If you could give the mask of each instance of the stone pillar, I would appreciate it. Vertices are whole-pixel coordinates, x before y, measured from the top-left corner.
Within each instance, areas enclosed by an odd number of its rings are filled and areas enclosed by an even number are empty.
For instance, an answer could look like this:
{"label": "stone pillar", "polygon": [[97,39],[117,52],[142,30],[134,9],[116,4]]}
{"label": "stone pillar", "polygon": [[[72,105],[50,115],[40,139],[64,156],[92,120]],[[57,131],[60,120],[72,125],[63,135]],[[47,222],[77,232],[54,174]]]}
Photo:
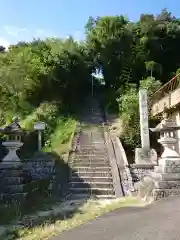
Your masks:
{"label": "stone pillar", "polygon": [[143,89],[142,88],[139,92],[139,103],[140,121],[141,139],[141,145],[143,149],[150,149],[149,131],[148,116],[147,96],[147,90]]}
{"label": "stone pillar", "polygon": [[148,164],[156,165],[157,163],[157,155],[155,150],[154,149],[150,149],[149,130],[148,115],[147,94],[147,90],[143,89],[142,88],[139,92],[139,103],[140,121],[141,140],[141,148],[136,148],[135,151],[135,163],[137,164],[144,165]]}

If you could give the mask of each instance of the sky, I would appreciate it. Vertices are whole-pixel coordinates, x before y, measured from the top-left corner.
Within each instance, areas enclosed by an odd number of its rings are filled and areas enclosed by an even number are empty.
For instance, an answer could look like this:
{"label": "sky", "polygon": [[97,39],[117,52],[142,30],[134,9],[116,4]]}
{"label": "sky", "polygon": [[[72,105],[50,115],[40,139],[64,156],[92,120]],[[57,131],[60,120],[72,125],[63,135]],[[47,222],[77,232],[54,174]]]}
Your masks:
{"label": "sky", "polygon": [[138,20],[141,13],[152,13],[156,15],[164,8],[171,12],[176,17],[180,18],[180,0],[0,0],[1,11],[0,16],[0,45],[4,45],[6,47],[10,44],[14,44],[20,41],[29,41],[34,38],[61,37],[73,36],[77,40],[84,40],[84,28],[89,16],[98,17],[96,16],[118,15],[123,14],[133,21]]}

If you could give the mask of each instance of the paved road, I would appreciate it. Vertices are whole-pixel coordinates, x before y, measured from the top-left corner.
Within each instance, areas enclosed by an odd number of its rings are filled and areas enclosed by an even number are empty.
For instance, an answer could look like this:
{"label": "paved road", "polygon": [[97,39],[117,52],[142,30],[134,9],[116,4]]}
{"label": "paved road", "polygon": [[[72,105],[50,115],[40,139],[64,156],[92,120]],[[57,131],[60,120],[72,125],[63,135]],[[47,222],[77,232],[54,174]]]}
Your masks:
{"label": "paved road", "polygon": [[79,227],[67,232],[62,233],[58,236],[52,238],[49,240],[180,240],[180,197],[173,197],[152,205],[147,206],[143,208],[123,208],[110,213],[98,218],[95,220],[88,223],[84,224]]}

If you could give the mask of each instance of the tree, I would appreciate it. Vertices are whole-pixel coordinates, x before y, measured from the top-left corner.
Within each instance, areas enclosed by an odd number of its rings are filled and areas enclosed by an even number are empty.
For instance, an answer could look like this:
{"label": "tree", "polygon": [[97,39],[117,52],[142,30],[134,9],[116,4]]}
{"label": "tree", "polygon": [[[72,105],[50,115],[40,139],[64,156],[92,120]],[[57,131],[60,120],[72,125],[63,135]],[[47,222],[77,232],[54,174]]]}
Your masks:
{"label": "tree", "polygon": [[97,68],[102,69],[106,85],[108,87],[117,89],[122,83],[119,82],[119,77],[121,73],[123,66],[123,61],[127,56],[130,52],[131,36],[130,32],[127,28],[128,21],[122,16],[108,16],[106,17],[99,17],[94,20],[91,16],[86,25],[87,43],[93,54],[95,64],[96,64]]}
{"label": "tree", "polygon": [[0,46],[0,53],[4,53],[6,49],[4,46]]}
{"label": "tree", "polygon": [[157,72],[161,73],[162,69],[161,71],[161,67],[160,64],[157,63],[153,61],[147,61],[149,62],[145,62],[147,72],[148,71],[150,71],[150,75],[152,79],[153,75],[153,72]]}

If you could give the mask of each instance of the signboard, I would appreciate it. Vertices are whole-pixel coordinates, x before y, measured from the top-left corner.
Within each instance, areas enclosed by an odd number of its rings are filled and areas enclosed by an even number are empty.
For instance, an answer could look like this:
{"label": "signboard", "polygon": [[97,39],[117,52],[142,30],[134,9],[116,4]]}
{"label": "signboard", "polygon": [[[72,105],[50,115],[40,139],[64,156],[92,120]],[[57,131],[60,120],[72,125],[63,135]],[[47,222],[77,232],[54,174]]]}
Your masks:
{"label": "signboard", "polygon": [[35,122],[34,129],[37,130],[44,130],[46,126],[44,122],[37,122],[36,124]]}

